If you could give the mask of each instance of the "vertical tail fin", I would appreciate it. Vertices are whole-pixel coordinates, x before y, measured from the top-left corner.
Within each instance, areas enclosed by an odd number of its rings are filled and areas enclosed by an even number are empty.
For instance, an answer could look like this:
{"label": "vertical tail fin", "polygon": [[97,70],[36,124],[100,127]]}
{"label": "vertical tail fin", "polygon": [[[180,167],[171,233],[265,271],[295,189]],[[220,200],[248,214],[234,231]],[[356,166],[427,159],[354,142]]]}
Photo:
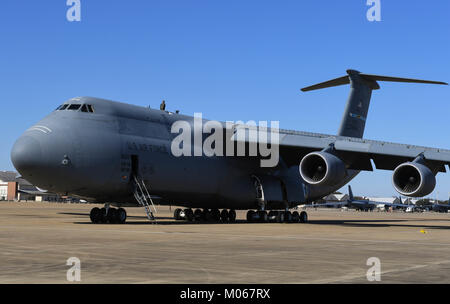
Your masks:
{"label": "vertical tail fin", "polygon": [[348,189],[349,198],[352,202],[354,199],[354,198],[351,186],[349,184]]}
{"label": "vertical tail fin", "polygon": [[351,89],[338,133],[338,135],[351,137],[362,138],[364,133],[366,121],[372,93],[372,90],[380,89],[377,82],[373,80],[367,80],[361,77],[359,71],[347,70],[348,76],[351,85]]}
{"label": "vertical tail fin", "polygon": [[446,85],[448,83],[442,82],[404,78],[364,74],[358,71],[350,69],[346,71],[348,75],[301,89],[303,92],[314,90],[336,86],[347,84],[351,85],[350,93],[338,133],[338,135],[343,136],[359,138],[363,137],[372,91],[380,88],[378,81],[404,82],[413,83],[439,84]]}

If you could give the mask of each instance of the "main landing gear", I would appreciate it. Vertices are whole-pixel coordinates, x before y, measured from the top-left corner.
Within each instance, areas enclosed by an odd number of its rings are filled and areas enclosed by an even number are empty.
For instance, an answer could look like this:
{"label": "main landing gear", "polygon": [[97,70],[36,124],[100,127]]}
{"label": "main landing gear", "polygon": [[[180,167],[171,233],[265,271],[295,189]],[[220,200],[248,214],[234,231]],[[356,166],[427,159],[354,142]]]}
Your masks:
{"label": "main landing gear", "polygon": [[249,210],[247,213],[247,221],[253,223],[306,223],[308,220],[307,212],[303,211],[300,214],[296,211],[292,212],[288,211],[271,211],[267,214],[266,211],[257,211]]}
{"label": "main landing gear", "polygon": [[[185,220],[191,222],[218,222],[227,223],[236,221],[236,210],[229,210],[223,209],[221,212],[217,209],[195,209],[194,212],[191,208],[185,209],[177,208],[174,212],[174,220]],[[247,213],[247,221],[251,223],[306,223],[308,220],[308,216],[305,211],[299,212],[295,211],[291,213],[290,211],[269,211],[271,212],[249,210]]]}
{"label": "main landing gear", "polygon": [[174,212],[174,220],[186,220],[190,222],[223,222],[221,223],[235,222],[236,218],[236,211],[232,209],[230,210],[224,209],[220,212],[219,209],[195,209],[195,211],[189,208],[187,209],[183,209],[177,208]]}
{"label": "main landing gear", "polygon": [[100,208],[96,207],[91,210],[90,215],[91,222],[95,224],[103,223],[116,224],[121,224],[125,223],[127,216],[125,209],[121,208],[115,209],[117,208],[112,208],[107,206],[107,207]]}

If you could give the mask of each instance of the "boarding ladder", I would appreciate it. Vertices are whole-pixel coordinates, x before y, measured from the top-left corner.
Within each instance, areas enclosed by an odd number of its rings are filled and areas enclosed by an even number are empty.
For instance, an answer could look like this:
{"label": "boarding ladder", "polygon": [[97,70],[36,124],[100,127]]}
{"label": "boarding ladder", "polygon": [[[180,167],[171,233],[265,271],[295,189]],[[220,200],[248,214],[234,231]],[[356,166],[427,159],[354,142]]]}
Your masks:
{"label": "boarding ladder", "polygon": [[145,211],[147,216],[149,220],[154,222],[155,223],[156,223],[156,219],[153,213],[153,211],[157,213],[157,211],[154,204],[152,199],[144,180],[135,175],[133,175],[134,183],[134,196],[138,203],[145,208]]}

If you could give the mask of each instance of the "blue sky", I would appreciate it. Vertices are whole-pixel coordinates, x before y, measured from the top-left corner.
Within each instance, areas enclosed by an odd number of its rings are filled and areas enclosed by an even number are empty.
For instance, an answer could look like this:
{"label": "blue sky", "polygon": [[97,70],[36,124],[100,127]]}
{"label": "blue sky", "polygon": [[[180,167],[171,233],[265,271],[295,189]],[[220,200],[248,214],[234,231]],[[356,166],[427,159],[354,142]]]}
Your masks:
{"label": "blue sky", "polygon": [[[81,0],[81,22],[68,22],[66,18],[66,0],[36,1],[1,0],[0,5],[0,96],[2,119],[2,148],[0,152],[0,170],[13,170],[9,155],[13,142],[22,132],[65,100],[77,96],[94,96],[136,104],[157,107],[162,99],[166,100],[169,110],[179,109],[183,113],[203,112],[204,117],[217,120],[280,120],[280,128],[335,134],[339,126],[348,93],[348,86],[305,93],[298,91],[301,87],[344,75],[346,68],[353,68],[368,73],[446,81],[450,82],[450,1],[381,0],[381,22],[370,22],[365,18],[368,7],[365,0],[337,1],[330,0],[280,1],[170,1],[131,1]],[[448,118],[450,111],[450,87],[389,83],[381,83],[382,89],[374,92],[366,127],[365,138],[437,147],[450,149]],[[352,182],[355,194],[380,195],[396,195],[391,183],[391,173],[386,170],[373,173],[363,173]],[[438,174],[439,198],[447,198],[450,191],[450,174]]]}

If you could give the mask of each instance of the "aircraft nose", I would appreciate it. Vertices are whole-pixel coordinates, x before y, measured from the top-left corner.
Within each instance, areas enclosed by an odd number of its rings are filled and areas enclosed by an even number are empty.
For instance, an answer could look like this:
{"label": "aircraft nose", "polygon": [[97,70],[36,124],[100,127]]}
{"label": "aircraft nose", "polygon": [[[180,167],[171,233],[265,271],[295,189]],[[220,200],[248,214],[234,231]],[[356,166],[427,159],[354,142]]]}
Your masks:
{"label": "aircraft nose", "polygon": [[25,135],[19,138],[15,143],[12,149],[11,154],[11,160],[14,166],[20,174],[24,176],[28,176],[45,169],[46,164],[45,159],[43,156],[42,149],[39,141],[35,138],[31,136]]}

